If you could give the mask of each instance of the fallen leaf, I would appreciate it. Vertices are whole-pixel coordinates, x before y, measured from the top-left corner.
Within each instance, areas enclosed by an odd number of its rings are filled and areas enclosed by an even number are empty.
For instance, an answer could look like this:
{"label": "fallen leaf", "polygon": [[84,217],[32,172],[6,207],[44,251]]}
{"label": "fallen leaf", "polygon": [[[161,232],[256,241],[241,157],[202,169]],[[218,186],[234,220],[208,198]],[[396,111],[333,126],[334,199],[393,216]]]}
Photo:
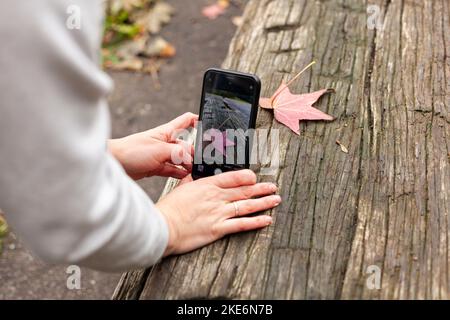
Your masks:
{"label": "fallen leaf", "polygon": [[138,58],[133,58],[125,60],[124,60],[114,64],[108,64],[107,67],[113,70],[121,70],[138,71],[142,70],[144,64],[142,60]]}
{"label": "fallen leaf", "polygon": [[349,152],[346,146],[345,146],[338,140],[336,140],[336,144],[340,146],[342,152],[346,153],[347,155]]}
{"label": "fallen leaf", "polygon": [[174,46],[161,37],[157,37],[155,38],[150,40],[144,52],[143,52],[145,56],[152,57],[156,57],[154,56],[165,58],[170,58],[176,55],[176,50]]}
{"label": "fallen leaf", "polygon": [[202,14],[206,17],[211,20],[213,20],[220,16],[220,15],[224,14],[225,11],[226,10],[217,4],[214,4],[206,7],[202,10]]}
{"label": "fallen leaf", "polygon": [[8,232],[8,226],[5,219],[4,219],[2,215],[3,215],[2,211],[0,209],[0,255],[1,255],[3,247],[3,238],[7,236]]}
{"label": "fallen leaf", "polygon": [[241,16],[235,16],[232,18],[232,22],[235,26],[240,27],[243,23],[243,17]]}
{"label": "fallen leaf", "polygon": [[[8,226],[5,219],[0,215],[0,238],[6,236],[8,232]],[[1,210],[0,213],[1,215]]]}
{"label": "fallen leaf", "polygon": [[158,76],[158,71],[161,65],[158,61],[175,56],[176,50],[174,46],[164,39],[158,36],[153,36],[154,33],[159,33],[163,25],[169,22],[175,10],[173,7],[162,0],[107,0],[107,15],[105,21],[105,30],[103,40],[102,60],[104,68],[109,68],[113,70],[126,70],[139,71],[151,74],[156,88],[160,87]]}
{"label": "fallen leaf", "polygon": [[206,17],[211,20],[213,20],[222,15],[226,12],[226,10],[229,6],[229,0],[220,0],[215,3],[211,5],[204,7],[202,11],[202,14]]}
{"label": "fallen leaf", "polygon": [[313,62],[304,69],[291,80],[287,83],[283,82],[271,98],[260,98],[260,107],[267,109],[273,109],[275,118],[281,123],[288,127],[297,134],[299,135],[299,121],[304,120],[326,120],[330,121],[335,119],[333,117],[311,106],[325,93],[334,92],[332,89],[324,89],[312,93],[302,94],[292,94],[288,86],[294,81],[307,69],[315,63]]}
{"label": "fallen leaf", "polygon": [[145,50],[146,42],[146,38],[144,37],[140,37],[142,38],[127,41],[120,45],[120,46],[116,51],[116,56],[120,58],[122,60],[129,60],[134,58],[140,54]]}
{"label": "fallen leaf", "polygon": [[222,7],[226,9],[227,8],[230,6],[230,0],[218,0],[217,3]]}
{"label": "fallen leaf", "polygon": [[140,7],[144,6],[148,1],[149,0],[109,0],[109,5],[112,12],[115,13],[119,12],[121,10],[131,11],[133,8]]}
{"label": "fallen leaf", "polygon": [[149,11],[142,13],[141,11],[138,15],[132,18],[136,21],[136,24],[142,27],[144,31],[149,31],[152,35],[160,32],[163,25],[171,21],[171,17],[174,13],[174,8],[170,5],[164,2],[157,1],[154,5]]}

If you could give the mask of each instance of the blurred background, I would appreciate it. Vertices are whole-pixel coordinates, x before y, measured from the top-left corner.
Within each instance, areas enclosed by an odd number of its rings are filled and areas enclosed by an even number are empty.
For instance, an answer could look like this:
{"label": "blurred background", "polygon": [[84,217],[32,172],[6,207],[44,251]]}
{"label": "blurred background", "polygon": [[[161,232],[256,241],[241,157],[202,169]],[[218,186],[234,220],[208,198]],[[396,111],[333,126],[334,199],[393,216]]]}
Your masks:
{"label": "blurred background", "polygon": [[[219,67],[226,56],[229,44],[237,28],[241,23],[246,0],[108,0],[106,6],[105,32],[103,41],[102,62],[105,71],[109,73],[115,84],[115,89],[110,99],[113,137],[120,137],[148,129],[164,123],[187,111],[198,113],[203,73],[208,67]],[[0,209],[0,299],[110,299],[121,274],[107,274],[81,268],[81,289],[69,290],[66,285],[67,277],[66,266],[50,266],[43,263],[29,253],[16,236],[13,230],[9,230],[4,215]],[[152,178],[139,182],[153,200],[157,200],[165,184],[165,178]]]}

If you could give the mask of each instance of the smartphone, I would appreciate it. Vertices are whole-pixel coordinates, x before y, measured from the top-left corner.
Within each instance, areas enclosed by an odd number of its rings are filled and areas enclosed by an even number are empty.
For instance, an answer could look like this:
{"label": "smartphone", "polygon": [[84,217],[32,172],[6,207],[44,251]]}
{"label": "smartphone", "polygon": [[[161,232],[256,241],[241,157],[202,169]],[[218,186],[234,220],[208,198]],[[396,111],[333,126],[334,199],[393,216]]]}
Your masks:
{"label": "smartphone", "polygon": [[260,95],[261,85],[260,79],[255,75],[213,68],[206,71],[204,76],[199,115],[199,122],[197,128],[197,136],[195,144],[195,153],[192,171],[193,180],[214,175],[224,172],[249,168],[252,136],[254,132]]}

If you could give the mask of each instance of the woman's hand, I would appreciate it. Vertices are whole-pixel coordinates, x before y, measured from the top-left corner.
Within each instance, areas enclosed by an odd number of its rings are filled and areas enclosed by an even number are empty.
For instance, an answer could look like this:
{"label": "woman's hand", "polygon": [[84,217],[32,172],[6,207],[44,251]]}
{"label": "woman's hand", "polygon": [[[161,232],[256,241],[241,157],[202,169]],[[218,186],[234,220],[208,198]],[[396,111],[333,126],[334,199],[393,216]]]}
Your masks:
{"label": "woman's hand", "polygon": [[185,253],[209,244],[229,234],[257,229],[265,227],[272,223],[272,217],[265,215],[250,217],[244,217],[253,213],[273,208],[281,202],[280,196],[274,194],[277,189],[273,183],[256,183],[256,175],[250,170],[229,172],[195,181],[188,177],[174,190],[159,201],[156,205],[165,217],[169,227],[169,242],[164,256]]}
{"label": "woman's hand", "polygon": [[[108,147],[110,151],[121,164],[129,176],[136,180],[156,175],[181,179],[187,176],[192,171],[192,162],[194,151],[192,145],[188,145],[184,142],[175,138],[178,131],[187,129],[193,127],[199,116],[190,113],[186,113],[166,124],[150,130],[119,139],[113,139],[108,141]],[[174,155],[181,160],[181,167],[174,164],[173,160]]]}

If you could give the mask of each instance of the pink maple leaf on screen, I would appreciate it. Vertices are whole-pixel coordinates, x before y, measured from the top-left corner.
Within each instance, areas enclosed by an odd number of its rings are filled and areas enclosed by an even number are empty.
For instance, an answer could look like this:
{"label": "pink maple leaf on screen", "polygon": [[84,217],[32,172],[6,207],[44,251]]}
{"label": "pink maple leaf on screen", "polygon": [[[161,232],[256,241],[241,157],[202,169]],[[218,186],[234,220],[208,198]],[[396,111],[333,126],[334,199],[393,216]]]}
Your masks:
{"label": "pink maple leaf on screen", "polygon": [[288,86],[294,81],[309,67],[315,63],[313,62],[304,69],[291,80],[287,84],[283,82],[271,98],[261,98],[259,103],[262,108],[274,110],[275,119],[288,127],[297,134],[300,134],[299,129],[299,121],[304,120],[325,120],[330,121],[335,119],[333,117],[311,106],[323,95],[329,92],[335,92],[331,89],[324,89],[312,93],[302,94],[292,94]]}
{"label": "pink maple leaf on screen", "polygon": [[230,146],[234,146],[235,144],[234,142],[230,141],[227,137],[226,131],[221,132],[220,130],[212,129],[211,129],[206,132],[205,131],[204,137],[206,140],[211,141],[212,139],[212,144],[215,150],[221,154],[224,155],[225,153],[225,149]]}

